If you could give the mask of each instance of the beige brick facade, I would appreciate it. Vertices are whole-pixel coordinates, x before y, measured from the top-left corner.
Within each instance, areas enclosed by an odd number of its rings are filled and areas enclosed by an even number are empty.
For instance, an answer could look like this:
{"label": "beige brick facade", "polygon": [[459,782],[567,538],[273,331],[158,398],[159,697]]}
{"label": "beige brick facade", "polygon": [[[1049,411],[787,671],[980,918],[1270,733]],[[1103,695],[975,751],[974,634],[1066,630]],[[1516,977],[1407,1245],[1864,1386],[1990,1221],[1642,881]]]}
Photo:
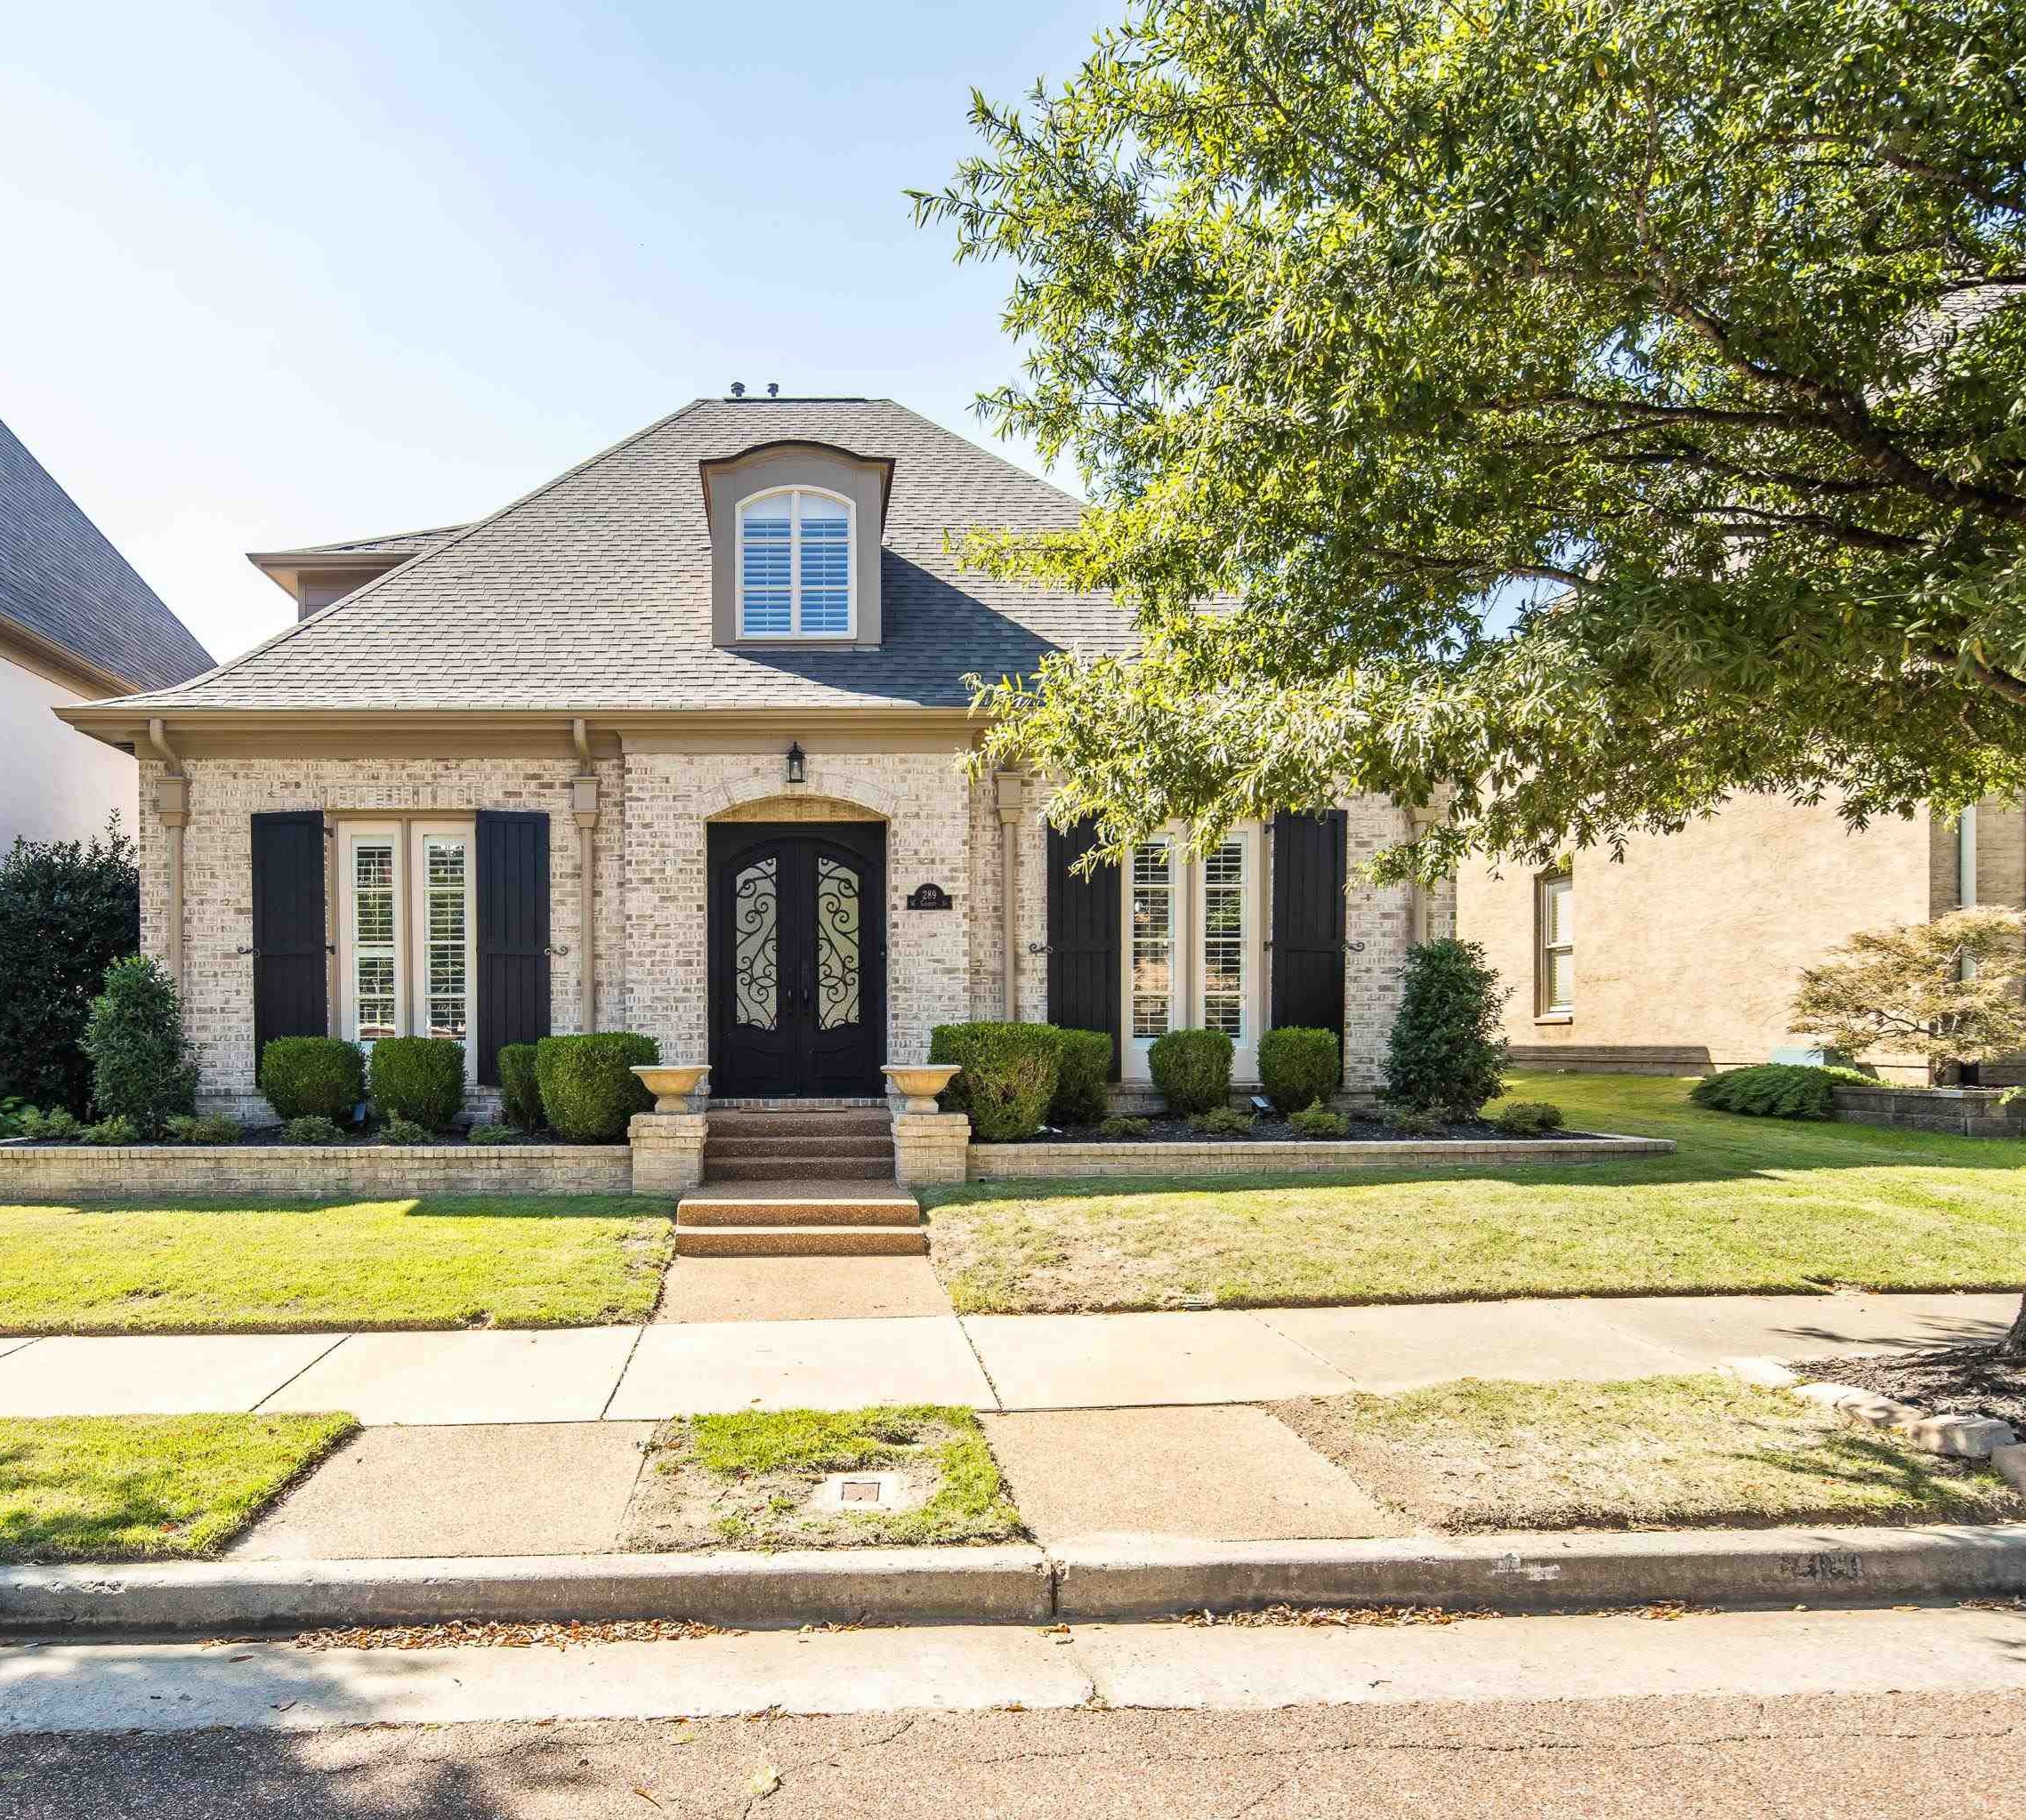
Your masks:
{"label": "beige brick facade", "polygon": [[[1571,1015],[1554,1018],[1538,1010],[1537,875],[1526,867],[1468,866],[1457,881],[1459,933],[1482,944],[1512,992],[1505,1031],[1525,1060],[1586,1067],[1633,1065],[1675,1074],[1766,1060],[1775,1050],[1812,1043],[1790,1032],[1790,1006],[1800,972],[1858,931],[1924,921],[1957,907],[1959,853],[1956,825],[1925,813],[1853,830],[1827,804],[1805,808],[1769,797],[1743,797],[1674,836],[1634,836],[1619,861],[1604,852],[1578,854],[1573,869],[1575,1000]],[[2018,809],[1988,802],[1977,811],[1978,901],[2017,909],[2026,906],[2026,824]],[[1892,1079],[1925,1078],[1918,1060],[1884,1051],[1863,1059]]]}
{"label": "beige brick facade", "polygon": [[[878,819],[887,826],[888,1057],[922,1060],[937,1023],[1005,1016],[1000,798],[992,778],[967,779],[958,750],[811,751],[805,785],[786,787],[780,750],[681,752],[646,745],[597,761],[601,814],[594,838],[598,1024],[655,1035],[671,1062],[708,1058],[706,826],[714,821]],[[479,809],[542,809],[551,817],[553,1029],[564,1034],[579,1028],[584,944],[579,922],[578,842],[570,791],[580,766],[569,757],[190,757],[184,881],[186,1018],[198,1060],[203,1106],[259,1120],[269,1115],[254,1085],[250,816],[270,810],[472,812]],[[1376,1080],[1410,940],[1441,929],[1447,910],[1405,888],[1366,889],[1354,882],[1346,915],[1346,1085],[1366,1090]],[[1017,1017],[1046,1018],[1046,840],[1044,791],[1029,787],[1017,826]],[[167,859],[163,827],[150,812],[141,824],[144,948],[166,956]],[[1366,798],[1348,810],[1352,867],[1407,831],[1405,817],[1383,799]],[[950,911],[909,911],[905,898],[923,882],[940,883],[956,899]],[[162,768],[143,765],[143,801]],[[1256,1004],[1264,1016],[1268,984],[1260,979]]]}

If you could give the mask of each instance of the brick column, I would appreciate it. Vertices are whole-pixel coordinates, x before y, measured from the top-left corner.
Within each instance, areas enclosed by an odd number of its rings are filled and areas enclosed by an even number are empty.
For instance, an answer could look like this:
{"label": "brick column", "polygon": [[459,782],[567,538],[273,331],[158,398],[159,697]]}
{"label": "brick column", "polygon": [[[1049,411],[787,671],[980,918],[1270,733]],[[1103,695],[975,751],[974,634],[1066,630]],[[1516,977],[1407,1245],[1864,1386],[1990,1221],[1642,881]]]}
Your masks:
{"label": "brick column", "polygon": [[897,1109],[892,1116],[897,1182],[904,1187],[958,1182],[967,1180],[970,1120],[964,1113],[916,1113]]}
{"label": "brick column", "polygon": [[680,1194],[700,1185],[703,1173],[703,1153],[707,1130],[707,1114],[647,1112],[634,1115],[629,1123],[628,1136],[632,1158],[632,1188],[634,1194]]}

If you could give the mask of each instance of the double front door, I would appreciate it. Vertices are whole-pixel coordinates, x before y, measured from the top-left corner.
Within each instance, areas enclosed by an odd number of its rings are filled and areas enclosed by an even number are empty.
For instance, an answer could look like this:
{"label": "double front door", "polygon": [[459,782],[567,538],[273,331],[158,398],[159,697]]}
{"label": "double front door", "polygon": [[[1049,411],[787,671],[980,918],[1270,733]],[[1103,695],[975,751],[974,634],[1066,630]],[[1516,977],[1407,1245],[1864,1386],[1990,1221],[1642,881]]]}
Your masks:
{"label": "double front door", "polygon": [[709,960],[714,1097],[864,1096],[881,1092],[885,1025],[885,826],[878,822],[808,825],[731,824],[709,826]]}

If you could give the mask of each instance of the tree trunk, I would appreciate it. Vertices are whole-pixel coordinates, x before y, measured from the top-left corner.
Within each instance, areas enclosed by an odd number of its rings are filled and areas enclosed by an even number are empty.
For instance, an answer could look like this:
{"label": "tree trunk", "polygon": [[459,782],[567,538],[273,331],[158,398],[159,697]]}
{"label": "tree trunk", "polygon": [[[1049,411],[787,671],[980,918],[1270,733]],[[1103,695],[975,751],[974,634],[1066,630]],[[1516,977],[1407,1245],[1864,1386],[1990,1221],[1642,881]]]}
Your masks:
{"label": "tree trunk", "polygon": [[2026,1359],[2026,1297],[2022,1297],[2021,1309],[2005,1340],[2001,1342],[1998,1350],[2002,1356],[2014,1358]]}

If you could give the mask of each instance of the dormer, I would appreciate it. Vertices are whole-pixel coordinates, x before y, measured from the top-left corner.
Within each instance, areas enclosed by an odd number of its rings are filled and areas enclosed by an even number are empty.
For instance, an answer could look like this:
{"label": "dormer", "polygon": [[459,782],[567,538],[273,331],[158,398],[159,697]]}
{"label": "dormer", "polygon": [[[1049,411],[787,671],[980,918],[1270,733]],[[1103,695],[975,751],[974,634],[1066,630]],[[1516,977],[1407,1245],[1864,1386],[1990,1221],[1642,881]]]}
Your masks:
{"label": "dormer", "polygon": [[712,545],[712,622],[714,644],[732,647],[874,648],[881,642],[880,549],[894,463],[817,441],[773,441],[699,463]]}

